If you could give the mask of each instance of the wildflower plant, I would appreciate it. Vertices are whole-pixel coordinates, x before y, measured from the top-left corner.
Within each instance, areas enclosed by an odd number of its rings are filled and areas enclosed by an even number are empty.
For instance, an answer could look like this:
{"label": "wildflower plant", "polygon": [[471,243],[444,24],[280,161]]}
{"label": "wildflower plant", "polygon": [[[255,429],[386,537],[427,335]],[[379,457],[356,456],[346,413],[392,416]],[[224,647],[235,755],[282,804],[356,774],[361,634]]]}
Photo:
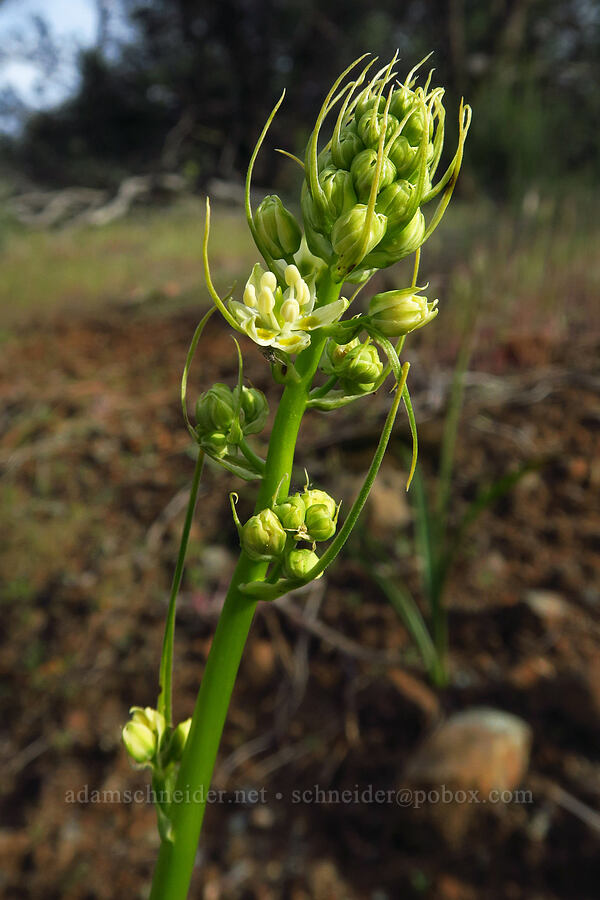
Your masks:
{"label": "wildflower plant", "polygon": [[[413,439],[413,457],[407,487],[415,469],[417,449],[416,427],[407,384],[409,364],[400,360],[406,335],[430,322],[437,315],[437,301],[428,301],[417,281],[421,248],[438,225],[451,197],[460,168],[471,110],[460,103],[458,146],[445,173],[437,175],[444,143],[443,88],[431,88],[432,73],[420,87],[417,65],[402,83],[396,80],[397,55],[385,66],[373,72],[376,61],[364,55],[349,66],[334,83],[320,110],[302,160],[285,151],[303,170],[300,223],[276,195],[267,196],[253,212],[249,197],[254,162],[284,95],[272,111],[252,154],[246,180],[245,210],[249,229],[264,262],[255,265],[242,290],[221,297],[212,281],[208,256],[211,208],[207,199],[203,255],[206,283],[214,305],[196,328],[184,369],[181,394],[183,414],[198,455],[168,609],[160,671],[160,691],[156,709],[133,707],[122,738],[134,763],[151,768],[157,803],[161,846],[150,897],[177,900],[187,895],[208,793],[230,697],[257,603],[277,598],[322,576],[342,549],[358,519],[382,461],[401,402],[406,409]],[[236,493],[229,495],[241,552],[217,626],[191,721],[175,725],[172,718],[172,674],[175,607],[203,463],[206,455],[241,479],[259,483],[254,513],[244,522],[238,517]],[[296,443],[302,418],[308,410],[332,411],[379,391],[391,376],[394,396],[364,483],[346,516],[340,517],[340,504],[320,486],[291,484]],[[237,385],[215,384],[197,399],[194,424],[186,407],[188,372],[205,325],[217,309],[232,328],[264,349],[275,381],[284,386],[273,423],[266,459],[262,459],[247,440],[265,427],[269,408],[264,394],[244,384],[242,355],[237,345],[239,369]],[[344,315],[375,273],[414,253],[412,284],[371,297],[367,314]],[[349,298],[341,296],[344,283],[352,285]]]}

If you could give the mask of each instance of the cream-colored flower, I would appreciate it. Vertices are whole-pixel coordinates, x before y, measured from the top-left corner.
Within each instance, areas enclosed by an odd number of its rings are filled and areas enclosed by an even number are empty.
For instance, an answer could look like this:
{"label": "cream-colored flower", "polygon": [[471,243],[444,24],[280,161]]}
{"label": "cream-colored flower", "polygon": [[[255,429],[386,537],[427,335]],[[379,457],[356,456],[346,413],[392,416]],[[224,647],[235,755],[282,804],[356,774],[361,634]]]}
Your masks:
{"label": "cream-colored flower", "polygon": [[316,295],[313,284],[304,280],[295,265],[287,265],[284,275],[287,287],[285,291],[277,284],[276,276],[270,271],[265,271],[256,263],[246,284],[242,303],[233,300],[229,302],[229,310],[240,329],[260,346],[271,346],[289,353],[299,353],[310,344],[310,331],[333,322],[340,318],[349,303],[342,298],[315,310]]}

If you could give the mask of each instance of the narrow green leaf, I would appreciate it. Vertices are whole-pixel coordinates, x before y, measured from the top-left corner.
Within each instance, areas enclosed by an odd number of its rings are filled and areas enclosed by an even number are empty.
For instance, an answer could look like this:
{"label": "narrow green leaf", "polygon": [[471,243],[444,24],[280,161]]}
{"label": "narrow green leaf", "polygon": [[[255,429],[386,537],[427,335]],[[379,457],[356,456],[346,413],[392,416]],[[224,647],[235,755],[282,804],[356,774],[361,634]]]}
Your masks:
{"label": "narrow green leaf", "polygon": [[375,567],[369,567],[369,573],[373,579],[403,622],[421,655],[425,667],[432,680],[436,684],[438,678],[437,673],[441,663],[424,619],[414,598],[406,586],[397,583],[379,573]]}
{"label": "narrow green leaf", "polygon": [[444,577],[455,559],[467,531],[480,514],[508,493],[527,473],[540,469],[545,464],[543,460],[527,462],[514,471],[507,474],[479,492],[477,496],[467,508],[454,532],[454,538],[450,543],[440,563],[440,570]]}
{"label": "narrow green leaf", "polygon": [[417,466],[418,452],[418,438],[416,422],[410,396],[406,383],[403,388],[402,397],[404,403],[408,418],[412,441],[412,453],[411,464],[405,490],[409,490]]}
{"label": "narrow green leaf", "polygon": [[195,442],[197,440],[197,436],[188,416],[186,399],[188,375],[196,350],[199,341],[205,326],[209,319],[215,311],[217,307],[212,307],[201,320],[194,333],[188,352],[182,376],[181,385],[181,400],[184,419],[189,432]]}

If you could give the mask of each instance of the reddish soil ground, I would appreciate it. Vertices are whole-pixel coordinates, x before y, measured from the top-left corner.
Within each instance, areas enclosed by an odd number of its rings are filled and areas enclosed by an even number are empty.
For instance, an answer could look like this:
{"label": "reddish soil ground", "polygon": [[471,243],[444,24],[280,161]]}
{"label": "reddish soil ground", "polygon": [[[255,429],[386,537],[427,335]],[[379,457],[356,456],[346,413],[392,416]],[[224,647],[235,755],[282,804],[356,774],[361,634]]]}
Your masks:
{"label": "reddish soil ground", "polygon": [[[226,727],[215,784],[227,794],[209,807],[192,896],[215,900],[430,898],[434,900],[590,900],[598,896],[600,686],[599,337],[588,334],[555,341],[516,336],[497,347],[482,335],[467,380],[452,501],[456,521],[481,486],[530,460],[537,466],[471,528],[449,582],[450,684],[440,693],[429,687],[407,632],[360,560],[363,549],[374,544],[418,595],[419,569],[412,542],[412,511],[402,491],[406,426],[399,423],[383,476],[389,502],[375,502],[345,555],[317,587],[292,601],[296,612],[263,605],[257,614]],[[119,740],[130,704],[154,704],[166,600],[193,463],[177,400],[181,365],[196,321],[193,313],[161,318],[125,311],[97,320],[60,319],[4,345],[1,362],[0,461],[3,470],[2,565],[0,895],[5,899],[94,900],[145,896],[158,844],[153,808],[146,803],[116,803],[105,793],[145,788],[147,774],[131,769]],[[412,809],[394,803],[298,803],[293,791],[403,787],[405,767],[427,734],[447,715],[473,706],[489,706],[515,713],[533,728],[531,759],[521,788],[531,790],[531,803]],[[176,710],[180,719],[190,714],[237,545],[226,494],[230,477],[211,468],[204,479],[177,621]],[[369,459],[390,398],[383,394],[360,407],[307,417],[298,456],[298,485],[304,468],[333,494],[347,495]],[[411,376],[426,477],[435,469],[453,350],[442,357],[413,352]],[[191,381],[200,388],[236,377],[232,340],[215,324],[202,346]],[[268,365],[248,346],[246,374],[275,401]],[[264,790],[264,803],[243,802],[233,791]],[[250,508],[252,489],[241,486],[241,509]]]}

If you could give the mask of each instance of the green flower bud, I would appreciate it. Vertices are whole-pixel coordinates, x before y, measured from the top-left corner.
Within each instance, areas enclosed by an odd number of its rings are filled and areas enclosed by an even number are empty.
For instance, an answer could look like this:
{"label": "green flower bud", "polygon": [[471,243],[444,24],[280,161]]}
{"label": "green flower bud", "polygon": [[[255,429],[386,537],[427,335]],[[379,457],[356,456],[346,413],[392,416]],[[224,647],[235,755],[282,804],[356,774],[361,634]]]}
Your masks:
{"label": "green flower bud", "polygon": [[332,338],[329,339],[325,347],[325,354],[321,366],[322,371],[330,375],[336,374],[337,375],[341,374],[346,357],[354,348],[360,346],[360,342],[358,337],[348,340],[345,344],[341,344]]}
{"label": "green flower bud", "polygon": [[326,346],[325,355],[325,362],[322,368],[328,374],[335,374],[345,381],[349,385],[370,384],[376,381],[384,369],[376,347],[370,343],[361,344],[357,338],[345,345],[339,345],[330,338]]}
{"label": "green flower bud", "polygon": [[241,545],[243,549],[251,559],[268,561],[278,557],[283,553],[286,541],[286,534],[278,518],[272,510],[266,509],[251,517],[241,529]]}
{"label": "green flower bud", "polygon": [[177,725],[172,734],[170,739],[167,752],[168,762],[177,762],[181,760],[190,729],[192,720],[189,718]]}
{"label": "green flower bud", "polygon": [[302,499],[297,492],[296,494],[289,496],[283,501],[274,507],[274,512],[285,530],[292,531],[297,531],[304,524],[306,508]]}
{"label": "green flower bud", "polygon": [[374,382],[381,376],[383,369],[383,364],[379,357],[377,349],[373,344],[364,344],[352,350],[347,356],[343,368],[343,377],[348,381],[352,383],[363,384],[369,384]]}
{"label": "green flower bud", "polygon": [[156,755],[165,727],[164,717],[156,710],[150,707],[142,708],[133,706],[130,710],[131,719],[122,730],[122,739],[128,753],[136,764],[145,765],[151,762]]}
{"label": "green flower bud", "polygon": [[418,102],[414,91],[403,85],[394,90],[390,104],[390,112],[400,121],[406,116],[408,112],[416,107]]}
{"label": "green flower bud", "polygon": [[376,212],[372,215],[369,224],[366,245],[364,231],[368,221],[368,207],[363,204],[358,204],[335,222],[331,232],[331,239],[333,248],[338,257],[338,261],[333,268],[333,276],[341,281],[345,275],[357,266],[368,253],[379,244],[385,233],[387,225],[386,217]]}
{"label": "green flower bud", "polygon": [[389,157],[396,168],[398,177],[405,178],[418,167],[418,147],[412,146],[404,134],[400,134],[393,142],[389,151]]}
{"label": "green flower bud", "polygon": [[[355,70],[356,79],[342,86],[344,75],[339,78],[324,102],[309,140],[305,157],[305,182],[302,206],[306,238],[310,250],[328,264],[334,282],[345,280],[360,283],[376,270],[386,267],[417,249],[438,224],[449,201],[461,163],[464,144],[471,118],[471,109],[460,102],[458,147],[450,166],[435,185],[432,181],[444,146],[445,116],[442,89],[431,87],[431,72],[422,87],[415,87],[421,62],[409,72],[403,85],[396,80],[396,55],[388,65],[373,73],[370,81],[364,86],[366,70]],[[324,189],[322,177],[325,171],[336,191],[340,171],[350,171],[358,203],[332,219],[332,215],[346,204],[332,197],[332,188]],[[377,195],[400,180],[405,181],[394,197],[375,207],[376,218],[365,209],[370,199],[380,146],[384,149]],[[442,192],[442,197],[427,233],[420,218],[413,219],[420,211],[419,207]],[[328,142],[320,133],[330,111],[338,102],[339,108],[336,123]],[[394,221],[385,223],[389,208]],[[401,237],[396,232],[405,228],[409,229]],[[319,143],[326,148],[317,155]],[[411,183],[416,192],[407,187]]]}
{"label": "green flower bud", "polygon": [[324,491],[317,489],[307,489],[302,493],[301,498],[307,511],[314,505],[324,505],[326,508],[331,519],[335,516],[336,508],[336,504],[334,499]]}
{"label": "green flower bud", "polygon": [[[413,111],[402,129],[402,133],[413,146],[419,146],[425,126],[425,112],[415,92],[404,86],[394,92],[390,105],[390,110],[398,120],[404,119],[407,114]],[[433,135],[433,119],[429,116],[429,140]]]}
{"label": "green flower bud", "polygon": [[359,96],[355,109],[355,119],[358,123],[367,113],[372,113],[376,103],[378,103],[378,112],[382,113],[385,106],[385,99],[381,96],[377,102],[375,97],[371,92],[369,88],[366,88]]}
{"label": "green flower bud", "polygon": [[322,150],[318,155],[317,161],[318,169],[319,173],[320,173],[332,165],[332,157],[331,150],[327,147]]}
{"label": "green flower bud", "polygon": [[[373,111],[369,111],[361,117],[358,123],[357,131],[358,135],[366,147],[376,149],[379,143],[380,137],[383,127],[383,121],[384,117],[382,113],[373,114]],[[387,142],[393,134],[399,124],[397,118],[393,115],[388,113],[386,129],[384,141]]]}
{"label": "green flower bud", "polygon": [[202,448],[212,457],[221,458],[226,454],[229,445],[238,444],[244,435],[257,433],[262,430],[268,416],[268,404],[264,395],[261,391],[243,386],[238,420],[234,421],[234,416],[238,400],[238,387],[231,391],[225,384],[217,383],[207,392],[200,397],[196,406],[197,425],[195,430]]}
{"label": "green flower bud", "polygon": [[208,391],[201,395],[196,404],[196,413],[197,431],[199,435],[212,431],[227,432],[232,424],[234,412],[234,399],[231,391],[228,386],[222,383],[215,383]]}
{"label": "green flower bud", "polygon": [[140,723],[132,722],[128,722],[122,730],[122,739],[128,754],[136,764],[143,765],[149,763],[154,759],[157,749],[157,737],[156,733],[146,726]]}
{"label": "green flower bud", "polygon": [[356,132],[346,127],[341,133],[338,142],[332,142],[331,153],[333,165],[345,170],[349,170],[354,157],[365,148],[362,141]]}
{"label": "green flower bud", "polygon": [[200,444],[203,450],[210,456],[214,458],[221,458],[226,455],[229,446],[228,435],[222,432],[212,432],[208,434],[200,434],[198,428],[196,428]]}
{"label": "green flower bud", "polygon": [[[242,429],[244,435],[259,433],[263,429],[269,414],[269,408],[267,400],[263,392],[257,389],[243,386],[241,398],[241,411],[243,412]],[[233,393],[235,402],[237,400],[237,386]]]}
{"label": "green flower bud", "polygon": [[307,508],[305,522],[309,538],[314,541],[324,541],[328,540],[335,534],[336,528],[336,523],[330,514],[327,504],[314,504]]}
{"label": "green flower bud", "polygon": [[[351,173],[359,200],[363,203],[367,203],[370,193],[377,166],[377,152],[372,149],[365,149],[354,158],[351,168]],[[378,192],[393,182],[396,177],[396,168],[389,158],[384,156],[379,178]]]}
{"label": "green flower bud", "polygon": [[311,570],[319,561],[317,554],[311,550],[307,549],[293,549],[285,556],[283,567],[284,573],[288,578],[301,580],[305,578]]}
{"label": "green flower bud", "polygon": [[386,233],[385,237],[372,253],[367,255],[363,262],[363,267],[384,268],[404,258],[412,253],[422,244],[426,229],[425,220],[420,208],[411,221],[404,228],[389,235]]}
{"label": "green flower bud", "polygon": [[318,213],[308,186],[304,182],[301,192],[301,207],[304,225],[306,243],[311,253],[327,262],[333,258],[333,252],[331,242],[323,232],[328,229],[327,223],[322,214]]}
{"label": "green flower bud", "polygon": [[363,394],[367,394],[375,390],[376,382],[363,383],[353,382],[342,378],[341,382],[341,386],[346,396],[357,396]]}
{"label": "green flower bud", "polygon": [[131,722],[143,724],[155,731],[158,736],[159,740],[164,732],[166,725],[164,716],[155,709],[150,707],[140,708],[142,707],[130,707]]}
{"label": "green flower bud", "polygon": [[395,290],[381,293],[376,295],[371,299],[369,307],[369,317],[372,323],[385,335],[389,337],[397,337],[408,333],[423,326],[433,319],[438,314],[437,300],[430,302],[425,297],[419,296],[416,289],[411,287],[403,290]]}
{"label": "green flower bud", "polygon": [[327,212],[332,222],[351,209],[357,202],[357,198],[350,172],[329,165],[319,176],[319,180],[327,201]]}
{"label": "green flower bud", "polygon": [[387,226],[386,237],[400,229],[404,228],[408,222],[406,215],[412,200],[415,188],[408,180],[399,180],[388,186],[378,195],[375,209],[387,217]]}
{"label": "green flower bud", "polygon": [[274,259],[289,258],[299,249],[302,235],[301,229],[292,213],[285,208],[280,198],[276,195],[267,195],[257,208],[254,219],[256,230],[261,241],[268,252]]}
{"label": "green flower bud", "polygon": [[[415,110],[408,120],[403,129],[403,134],[413,146],[419,146],[425,129],[425,114],[423,109],[419,105]],[[433,134],[433,122],[430,116],[429,121],[428,137],[431,141]]]}

